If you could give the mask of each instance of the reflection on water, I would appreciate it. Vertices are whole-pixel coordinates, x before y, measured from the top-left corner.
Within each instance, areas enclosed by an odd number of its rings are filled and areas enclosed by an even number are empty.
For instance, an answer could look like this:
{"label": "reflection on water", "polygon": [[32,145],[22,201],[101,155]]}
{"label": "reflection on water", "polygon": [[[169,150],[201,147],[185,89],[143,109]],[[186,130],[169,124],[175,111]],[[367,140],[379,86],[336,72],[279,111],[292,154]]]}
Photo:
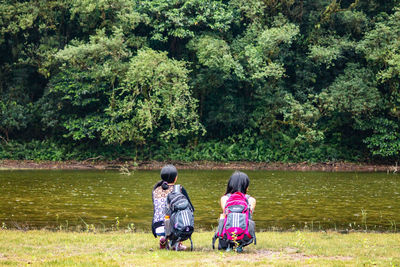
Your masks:
{"label": "reflection on water", "polygon": [[[123,228],[131,227],[140,230],[150,230],[152,213],[151,190],[153,186],[159,179],[159,171],[136,171],[130,176],[122,175],[114,171],[66,171],[0,171],[0,224],[4,223],[8,228],[23,227],[59,227],[75,229],[77,225],[85,227],[93,223],[96,228],[110,229],[118,227]],[[400,176],[386,173],[343,173],[247,171],[251,181],[248,193],[257,198],[257,206],[254,216],[258,230],[279,229],[344,229],[395,230],[400,227]],[[215,171],[181,170],[179,174],[178,183],[184,185],[188,192],[196,209],[195,222],[197,227],[208,229],[216,226],[218,216],[220,212],[219,199],[225,190],[227,181],[233,171]]]}

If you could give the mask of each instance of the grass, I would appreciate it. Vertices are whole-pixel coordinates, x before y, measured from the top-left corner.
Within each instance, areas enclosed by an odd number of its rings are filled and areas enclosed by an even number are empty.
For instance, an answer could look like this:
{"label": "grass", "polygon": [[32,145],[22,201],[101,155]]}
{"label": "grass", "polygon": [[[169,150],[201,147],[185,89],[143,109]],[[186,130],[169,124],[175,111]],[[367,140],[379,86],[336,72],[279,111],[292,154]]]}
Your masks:
{"label": "grass", "polygon": [[150,233],[125,233],[121,232],[99,233],[32,231],[0,230],[0,266],[4,265],[59,266],[151,266],[168,264],[188,266],[226,266],[230,265],[241,266],[256,265],[263,266],[267,265],[280,266],[400,266],[400,234],[378,233],[358,233],[342,234],[334,232],[265,232],[257,234],[257,244],[246,247],[244,253],[238,254],[234,252],[221,252],[211,249],[211,232],[194,233],[193,238],[196,249],[192,252],[179,252],[159,250],[157,241]]}

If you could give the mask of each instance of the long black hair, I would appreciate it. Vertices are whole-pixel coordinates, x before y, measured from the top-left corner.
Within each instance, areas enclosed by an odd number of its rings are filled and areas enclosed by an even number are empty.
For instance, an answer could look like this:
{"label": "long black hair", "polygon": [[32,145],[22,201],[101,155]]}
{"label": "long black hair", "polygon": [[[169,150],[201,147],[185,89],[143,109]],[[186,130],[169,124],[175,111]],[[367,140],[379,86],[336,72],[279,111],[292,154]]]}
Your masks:
{"label": "long black hair", "polygon": [[231,176],[228,182],[227,187],[226,194],[231,194],[236,192],[240,192],[244,194],[246,194],[250,181],[248,176],[244,173],[239,171],[235,171]]}
{"label": "long black hair", "polygon": [[165,190],[168,189],[168,184],[173,183],[174,183],[176,178],[178,174],[176,167],[170,164],[169,165],[165,165],[161,170],[160,174],[162,181],[159,182],[155,185],[153,190],[159,186],[163,186],[161,187]]}

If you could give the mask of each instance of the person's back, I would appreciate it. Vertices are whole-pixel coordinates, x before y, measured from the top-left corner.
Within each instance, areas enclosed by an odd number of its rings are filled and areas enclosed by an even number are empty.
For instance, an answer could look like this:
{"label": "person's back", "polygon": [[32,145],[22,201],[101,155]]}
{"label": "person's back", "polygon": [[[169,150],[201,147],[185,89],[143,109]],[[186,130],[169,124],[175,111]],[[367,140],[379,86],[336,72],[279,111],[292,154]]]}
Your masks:
{"label": "person's back", "polygon": [[153,205],[154,209],[152,225],[152,230],[154,235],[157,236],[164,236],[165,233],[164,228],[165,213],[167,208],[166,200],[168,195],[173,189],[173,185],[166,185],[163,189],[162,185],[156,185],[152,192]]}

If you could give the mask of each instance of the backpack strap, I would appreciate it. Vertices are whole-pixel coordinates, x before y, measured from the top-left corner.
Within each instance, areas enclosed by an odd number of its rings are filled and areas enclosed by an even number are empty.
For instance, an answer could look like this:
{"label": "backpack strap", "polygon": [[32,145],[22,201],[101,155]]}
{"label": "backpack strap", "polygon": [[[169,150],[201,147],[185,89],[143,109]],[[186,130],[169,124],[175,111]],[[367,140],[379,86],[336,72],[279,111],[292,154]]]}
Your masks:
{"label": "backpack strap", "polygon": [[193,251],[193,242],[190,235],[189,239],[191,244],[191,251]]}
{"label": "backpack strap", "polygon": [[218,236],[217,237],[217,232],[216,232],[213,237],[212,240],[212,249],[215,249],[215,242]]}

